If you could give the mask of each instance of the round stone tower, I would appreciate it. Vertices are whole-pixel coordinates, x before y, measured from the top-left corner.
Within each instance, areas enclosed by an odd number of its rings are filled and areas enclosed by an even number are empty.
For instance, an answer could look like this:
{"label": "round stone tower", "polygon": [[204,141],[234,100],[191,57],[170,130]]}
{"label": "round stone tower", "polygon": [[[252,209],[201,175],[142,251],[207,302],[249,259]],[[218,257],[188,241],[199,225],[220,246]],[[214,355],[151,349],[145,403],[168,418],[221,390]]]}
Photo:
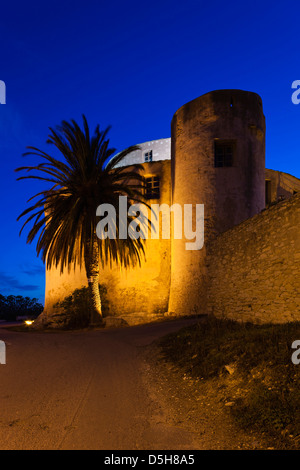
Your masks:
{"label": "round stone tower", "polygon": [[[194,208],[198,204],[204,204],[204,247],[197,251],[188,251],[185,239],[172,239],[171,264],[171,285],[169,305],[169,312],[180,314],[205,313],[205,297],[206,287],[205,256],[210,240],[220,233],[227,230],[258,213],[265,207],[265,122],[261,98],[255,93],[239,90],[218,90],[206,94],[182,106],[174,115],[171,125],[172,204],[192,204]],[[195,210],[192,217],[195,219]]]}

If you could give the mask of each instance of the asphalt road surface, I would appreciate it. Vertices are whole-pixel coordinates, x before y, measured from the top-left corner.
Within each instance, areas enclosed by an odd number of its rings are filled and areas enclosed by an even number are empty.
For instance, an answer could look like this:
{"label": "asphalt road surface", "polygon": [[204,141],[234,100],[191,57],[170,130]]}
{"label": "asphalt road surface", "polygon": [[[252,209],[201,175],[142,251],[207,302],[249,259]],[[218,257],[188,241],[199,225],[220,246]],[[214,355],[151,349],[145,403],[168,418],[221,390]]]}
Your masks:
{"label": "asphalt road surface", "polygon": [[144,379],[146,366],[142,351],[157,338],[191,323],[196,320],[178,320],[126,328],[70,332],[34,333],[22,333],[0,328],[0,339],[6,343],[6,364],[0,364],[0,450],[61,449],[148,450],[193,449],[192,438],[186,430],[169,426],[160,415],[160,406],[156,401],[154,392]]}

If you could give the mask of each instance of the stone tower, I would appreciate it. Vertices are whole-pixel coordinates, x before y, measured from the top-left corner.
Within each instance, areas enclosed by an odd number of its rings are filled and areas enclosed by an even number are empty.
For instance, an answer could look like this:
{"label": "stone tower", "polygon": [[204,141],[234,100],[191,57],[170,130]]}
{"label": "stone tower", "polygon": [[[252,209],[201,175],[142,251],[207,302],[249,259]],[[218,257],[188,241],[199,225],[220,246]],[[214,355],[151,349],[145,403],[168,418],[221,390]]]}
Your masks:
{"label": "stone tower", "polygon": [[172,204],[204,204],[205,221],[204,238],[204,247],[198,251],[186,251],[186,240],[172,239],[171,256],[171,283],[169,305],[169,312],[180,314],[190,314],[201,311],[205,312],[206,293],[205,256],[209,242],[212,238],[258,213],[265,207],[265,122],[261,98],[255,93],[239,90],[218,90],[206,94],[182,106],[174,115],[171,125],[171,162],[172,184]]}

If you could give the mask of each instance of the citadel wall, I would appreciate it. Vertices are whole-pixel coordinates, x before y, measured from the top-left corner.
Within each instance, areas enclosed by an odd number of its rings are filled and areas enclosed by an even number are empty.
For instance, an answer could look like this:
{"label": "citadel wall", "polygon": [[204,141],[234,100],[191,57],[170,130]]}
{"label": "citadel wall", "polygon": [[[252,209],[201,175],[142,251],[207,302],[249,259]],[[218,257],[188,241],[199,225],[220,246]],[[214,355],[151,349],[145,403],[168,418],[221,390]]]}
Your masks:
{"label": "citadel wall", "polygon": [[[166,312],[168,308],[168,304],[170,284],[170,270],[171,262],[170,239],[161,239],[161,231],[156,239],[147,239],[145,246],[146,259],[142,261],[141,265],[127,270],[121,270],[116,265],[104,267],[101,273],[100,283],[107,287],[107,298],[110,303],[110,314],[124,316],[132,313],[147,314],[152,313],[156,314]],[[161,162],[143,163],[144,170],[143,176],[146,178],[154,175],[158,177],[160,182],[160,199],[152,199],[148,202],[152,204],[166,204],[170,205],[171,189],[170,161],[166,160]],[[150,210],[148,214],[150,218]]]}
{"label": "citadel wall", "polygon": [[250,219],[220,235],[209,244],[206,265],[208,273],[207,294],[205,313],[211,313],[217,316],[223,316],[237,320],[264,323],[270,322],[277,323],[296,320],[300,321],[300,212],[300,194],[296,194],[289,199],[274,205]]}
{"label": "citadel wall", "polygon": [[269,169],[265,169],[266,191],[266,206],[281,199],[285,199],[298,192],[300,192],[300,180],[292,175],[279,171]]}
{"label": "citadel wall", "polygon": [[[218,90],[206,94],[182,106],[174,115],[171,128],[172,203],[187,204],[204,204],[205,217],[204,248],[198,251],[186,251],[185,246],[186,240],[172,240],[171,291],[170,292],[169,311],[184,315],[196,313],[204,301],[206,293],[206,283],[207,275],[205,265],[207,243],[217,235],[259,212],[265,207],[265,122],[261,99],[257,94],[240,90]],[[217,149],[222,150],[218,159]]]}

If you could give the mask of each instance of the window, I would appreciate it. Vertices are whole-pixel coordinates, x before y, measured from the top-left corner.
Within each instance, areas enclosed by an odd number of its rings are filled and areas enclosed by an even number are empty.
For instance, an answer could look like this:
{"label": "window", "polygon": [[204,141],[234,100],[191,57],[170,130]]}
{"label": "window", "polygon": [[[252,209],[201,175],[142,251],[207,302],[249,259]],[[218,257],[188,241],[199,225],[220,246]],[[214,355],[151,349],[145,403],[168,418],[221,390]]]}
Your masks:
{"label": "window", "polygon": [[271,180],[265,180],[265,203],[267,207],[271,202]]}
{"label": "window", "polygon": [[160,184],[159,177],[157,176],[154,176],[150,177],[146,177],[145,180],[145,198],[148,199],[159,199],[160,197]]}
{"label": "window", "polygon": [[229,167],[233,166],[235,143],[231,141],[215,141],[215,167]]}
{"label": "window", "polygon": [[152,162],[152,150],[148,150],[150,151],[144,153],[144,161],[147,162]]}

